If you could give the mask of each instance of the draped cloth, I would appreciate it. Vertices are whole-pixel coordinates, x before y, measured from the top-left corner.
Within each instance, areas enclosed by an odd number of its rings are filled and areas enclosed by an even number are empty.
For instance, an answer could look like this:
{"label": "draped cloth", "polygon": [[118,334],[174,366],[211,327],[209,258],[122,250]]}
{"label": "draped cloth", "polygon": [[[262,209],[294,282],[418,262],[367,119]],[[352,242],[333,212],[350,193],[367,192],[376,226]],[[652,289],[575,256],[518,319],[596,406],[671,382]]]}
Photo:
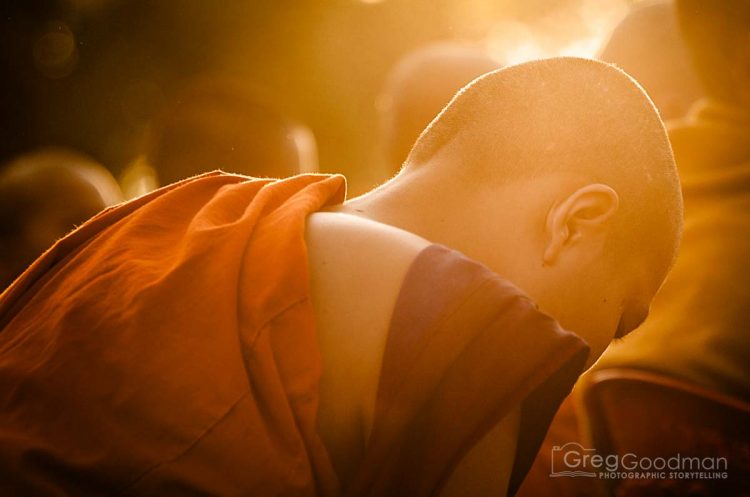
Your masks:
{"label": "draped cloth", "polygon": [[530,467],[555,411],[581,373],[589,348],[577,335],[561,329],[553,319],[537,310],[536,305],[519,289],[484,266],[446,247],[434,244],[422,251],[410,268],[404,282],[394,311],[382,366],[374,424],[361,470],[348,496],[436,496],[463,455],[512,409],[521,406],[521,421],[518,444],[508,494],[513,495]]}
{"label": "draped cloth", "polygon": [[209,174],[175,185],[102,213],[53,247],[3,294],[0,304],[0,494],[5,495],[231,495],[334,495],[337,481],[315,426],[320,361],[309,294],[304,229],[305,215],[345,199],[345,180],[339,176],[302,175],[286,180],[251,180],[241,176]]}
{"label": "draped cloth", "polygon": [[586,356],[586,345],[574,335],[562,330],[515,287],[476,262],[444,247],[432,245],[417,256],[403,285],[392,321],[381,375],[374,427],[365,457],[352,487],[342,490],[316,428],[321,359],[316,340],[304,231],[306,215],[345,200],[345,180],[341,176],[303,175],[283,180],[263,180],[210,172],[105,211],[57,243],[0,296],[0,495],[194,495],[235,496],[434,495],[469,448],[514,406],[522,405],[521,436],[511,488],[519,484],[557,405],[579,373]]}

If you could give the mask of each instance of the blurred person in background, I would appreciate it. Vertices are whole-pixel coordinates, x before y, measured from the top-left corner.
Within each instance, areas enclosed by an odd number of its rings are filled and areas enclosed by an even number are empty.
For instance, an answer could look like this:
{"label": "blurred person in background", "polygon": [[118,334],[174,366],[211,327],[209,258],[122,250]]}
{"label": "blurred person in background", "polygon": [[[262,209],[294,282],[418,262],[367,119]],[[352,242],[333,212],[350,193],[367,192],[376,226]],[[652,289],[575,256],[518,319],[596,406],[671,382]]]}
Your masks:
{"label": "blurred person in background", "polygon": [[498,69],[501,65],[478,47],[443,42],[420,48],[404,56],[389,73],[377,103],[381,149],[386,161],[386,170],[389,176],[398,172],[420,134],[462,87],[483,74]]}
{"label": "blurred person in background", "polygon": [[670,125],[669,134],[683,184],[686,226],[680,254],[675,267],[653,304],[651,318],[643,325],[643,330],[609,351],[597,367],[633,366],[667,374],[750,401],[750,271],[746,256],[750,253],[750,97],[750,2],[743,0],[710,1],[706,0],[680,0],[676,3],[682,30],[708,97],[684,119]]}
{"label": "blurred person in background", "polygon": [[[750,2],[739,0],[716,2],[705,0],[678,0],[675,5],[681,31],[706,95],[683,119],[671,122],[668,131],[682,182],[685,207],[685,229],[678,259],[653,303],[649,317],[639,330],[620,343],[613,344],[593,368],[597,370],[621,367],[636,368],[664,374],[748,401],[750,397],[750,268],[747,262],[750,244]],[[586,478],[550,478],[550,448],[582,439],[578,424],[586,415],[573,399],[567,399],[557,415],[537,459],[519,494],[524,497],[555,495],[581,496],[598,494],[596,483]]]}
{"label": "blurred person in background", "polygon": [[463,89],[419,137],[399,175],[367,194],[345,202],[345,179],[338,175],[301,175],[275,181],[213,172],[161,189],[107,211],[54,245],[0,300],[0,418],[0,492],[8,495],[101,494],[170,495],[475,496],[513,494],[528,468],[554,411],[586,364],[595,360],[614,336],[623,336],[639,325],[675,256],[682,225],[682,204],[678,178],[664,127],[653,105],[634,80],[612,66],[587,59],[557,58],[511,66],[482,76]]}
{"label": "blurred person in background", "polygon": [[153,167],[159,184],[166,185],[191,176],[218,169],[249,176],[282,178],[301,173],[316,172],[318,168],[316,143],[312,132],[306,127],[289,119],[276,109],[259,99],[249,88],[249,83],[239,80],[216,77],[201,77],[187,84],[167,103],[150,125],[146,144],[145,163]]}
{"label": "blurred person in background", "polygon": [[71,150],[59,148],[45,148],[18,156],[0,169],[0,291],[4,290],[28,265],[57,240],[105,208],[122,201],[122,195],[116,181],[106,169],[88,156]]}
{"label": "blurred person in background", "polygon": [[674,2],[670,0],[645,1],[634,5],[626,16],[615,28],[597,58],[615,64],[636,79],[651,97],[665,122],[685,116],[692,105],[703,96],[702,87],[679,28]]}

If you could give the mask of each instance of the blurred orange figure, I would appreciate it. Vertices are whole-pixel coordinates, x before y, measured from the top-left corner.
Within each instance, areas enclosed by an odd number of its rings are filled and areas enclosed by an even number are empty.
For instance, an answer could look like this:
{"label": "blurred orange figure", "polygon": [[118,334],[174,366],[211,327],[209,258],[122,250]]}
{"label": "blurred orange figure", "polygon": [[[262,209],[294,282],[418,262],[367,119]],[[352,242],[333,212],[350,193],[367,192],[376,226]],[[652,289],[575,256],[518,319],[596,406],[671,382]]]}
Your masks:
{"label": "blurred orange figure", "polygon": [[681,24],[709,98],[683,120],[672,124],[669,132],[683,184],[686,226],[680,254],[674,269],[654,303],[650,318],[644,325],[643,330],[604,356],[598,368],[628,365],[661,372],[733,395],[750,400],[750,335],[745,331],[750,325],[750,272],[747,268],[746,256],[750,251],[750,219],[747,214],[750,202],[750,50],[746,42],[750,39],[750,4],[742,0],[732,0],[716,3],[693,0],[679,0],[677,4]]}

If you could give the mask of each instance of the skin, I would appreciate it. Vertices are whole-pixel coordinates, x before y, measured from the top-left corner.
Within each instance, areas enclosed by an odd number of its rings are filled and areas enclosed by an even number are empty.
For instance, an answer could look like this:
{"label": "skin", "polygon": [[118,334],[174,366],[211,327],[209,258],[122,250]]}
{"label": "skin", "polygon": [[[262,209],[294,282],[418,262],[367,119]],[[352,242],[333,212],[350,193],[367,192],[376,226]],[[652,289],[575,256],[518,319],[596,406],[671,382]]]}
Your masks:
{"label": "skin", "polygon": [[[607,184],[587,182],[583,176],[553,174],[501,184],[458,177],[450,166],[451,157],[442,155],[417,168],[409,168],[378,189],[328,211],[314,214],[308,220],[307,233],[313,297],[324,369],[321,381],[320,432],[345,487],[363,456],[371,423],[382,357],[391,313],[408,267],[420,251],[433,241],[457,249],[515,283],[535,300],[541,309],[556,318],[564,328],[577,333],[591,345],[590,365],[616,335],[621,336],[635,329],[647,315],[649,305],[667,272],[673,255],[670,250],[649,258],[633,253],[628,261],[615,261],[607,241],[617,235],[612,222],[621,205],[618,193]],[[505,495],[514,459],[520,415],[514,410],[469,453],[450,478],[442,495]]]}

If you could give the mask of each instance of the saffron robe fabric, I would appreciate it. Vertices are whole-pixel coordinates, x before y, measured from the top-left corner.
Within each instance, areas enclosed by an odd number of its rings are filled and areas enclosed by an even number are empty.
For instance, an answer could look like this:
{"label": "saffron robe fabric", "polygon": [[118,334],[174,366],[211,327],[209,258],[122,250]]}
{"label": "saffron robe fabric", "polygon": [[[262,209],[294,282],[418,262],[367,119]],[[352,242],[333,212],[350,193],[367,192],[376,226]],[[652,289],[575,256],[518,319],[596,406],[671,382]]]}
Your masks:
{"label": "saffron robe fabric", "polygon": [[394,310],[382,366],[373,428],[358,477],[347,492],[348,496],[416,497],[437,495],[455,467],[470,448],[512,409],[521,406],[521,421],[515,461],[509,484],[508,495],[513,495],[530,467],[553,415],[581,372],[588,354],[588,346],[575,334],[562,330],[552,318],[538,311],[536,305],[519,289],[484,266],[455,251],[433,244],[422,251],[409,269]]}
{"label": "saffron robe fabric", "polygon": [[417,257],[402,288],[389,333],[372,436],[359,472],[350,489],[341,489],[316,428],[318,382],[322,366],[317,347],[304,238],[305,217],[313,211],[344,201],[345,182],[342,176],[303,175],[284,180],[258,180],[216,172],[184,181],[104,212],[56,244],[0,297],[0,495],[197,495],[236,496],[435,495],[463,454],[508,411],[523,402],[521,436],[511,487],[519,485],[555,409],[581,370],[587,347],[578,337],[562,330],[515,287],[477,263],[443,247],[432,246]]}

